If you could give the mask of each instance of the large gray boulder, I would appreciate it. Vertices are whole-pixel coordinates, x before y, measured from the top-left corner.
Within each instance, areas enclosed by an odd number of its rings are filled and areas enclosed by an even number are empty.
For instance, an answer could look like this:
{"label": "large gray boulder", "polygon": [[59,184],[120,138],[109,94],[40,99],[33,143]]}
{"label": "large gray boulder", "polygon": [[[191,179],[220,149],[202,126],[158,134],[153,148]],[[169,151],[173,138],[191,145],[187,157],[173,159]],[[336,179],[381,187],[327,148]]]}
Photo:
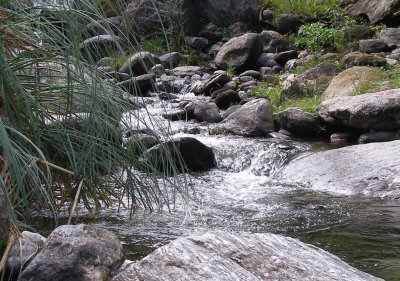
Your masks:
{"label": "large gray boulder", "polygon": [[316,117],[312,114],[304,110],[299,108],[291,107],[277,114],[275,119],[280,129],[286,130],[290,132],[295,135],[303,137],[307,137],[316,135],[321,129],[318,121]]}
{"label": "large gray boulder", "polygon": [[281,170],[278,177],[283,181],[289,183],[301,184],[301,186],[315,190],[334,194],[349,195],[357,195],[398,198],[400,194],[400,141],[392,141],[394,142],[374,143],[352,146],[311,154],[294,160]]}
{"label": "large gray boulder", "polygon": [[269,132],[273,131],[274,128],[272,114],[272,107],[269,101],[265,99],[261,98],[250,101],[245,104],[231,114],[213,129],[211,133],[218,134],[231,134],[244,136],[248,137],[267,136]]}
{"label": "large gray boulder", "polygon": [[367,15],[369,19],[372,24],[383,21],[390,21],[395,15],[398,11],[400,4],[400,0],[358,0],[354,5],[350,5],[347,9],[347,13],[354,15]]}
{"label": "large gray boulder", "polygon": [[262,43],[258,35],[254,33],[248,33],[241,36],[232,38],[228,42],[223,45],[221,49],[217,54],[214,61],[217,67],[217,68],[225,70],[230,67],[237,71],[242,71],[255,68],[258,59],[261,54],[262,50]]}
{"label": "large gray boulder", "polygon": [[382,30],[381,31],[379,34],[379,38],[385,42],[387,44],[394,44],[398,46],[400,46],[400,28],[386,28]]}
{"label": "large gray boulder", "polygon": [[367,281],[381,280],[358,270],[350,266],[335,256],[323,250],[295,239],[273,234],[228,233],[220,231],[214,231],[206,233],[194,235],[184,238],[180,238],[158,249],[142,260],[131,265],[124,271],[112,279],[112,281],[131,281],[135,280],[168,281],[185,280],[208,281],[220,281],[243,280],[249,281],[276,280],[299,280],[310,281],[323,280],[340,281],[344,280],[361,281]]}
{"label": "large gray boulder", "polygon": [[121,67],[120,66],[119,72],[124,73],[132,74],[136,76],[137,76],[148,73],[148,72],[151,68],[157,64],[161,63],[160,59],[156,56],[148,52],[138,52],[127,59]]}
{"label": "large gray boulder", "polygon": [[370,93],[356,96],[346,97],[340,97],[327,100],[317,107],[317,111],[324,121],[328,123],[348,126],[361,129],[386,130],[391,130],[400,128],[400,89],[396,89],[375,93]]}
{"label": "large gray boulder", "polygon": [[77,280],[88,281],[94,281],[109,280],[112,268],[116,268],[123,263],[122,247],[118,239],[112,232],[93,225],[82,225],[66,225],[58,227],[53,231],[44,244],[43,248],[22,272],[18,279],[20,281],[29,281],[33,280],[50,281],[73,281]]}
{"label": "large gray boulder", "polygon": [[218,108],[216,104],[211,102],[199,101],[195,101],[188,104],[185,108],[186,113],[188,119],[195,119],[201,122],[216,123],[223,121]]}

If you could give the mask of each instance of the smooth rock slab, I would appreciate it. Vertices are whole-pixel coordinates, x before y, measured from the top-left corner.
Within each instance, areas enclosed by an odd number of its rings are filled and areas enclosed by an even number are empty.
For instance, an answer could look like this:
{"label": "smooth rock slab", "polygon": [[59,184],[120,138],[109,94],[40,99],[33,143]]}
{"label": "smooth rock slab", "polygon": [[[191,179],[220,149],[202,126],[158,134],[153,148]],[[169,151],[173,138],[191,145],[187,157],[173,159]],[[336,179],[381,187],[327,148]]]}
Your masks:
{"label": "smooth rock slab", "polygon": [[279,172],[278,178],[287,183],[294,184],[299,184],[308,189],[342,195],[362,195],[366,196],[398,198],[400,195],[400,190],[395,183],[399,180],[400,168],[400,141],[394,141],[382,143],[374,143],[352,146],[316,153],[298,158],[292,161]]}
{"label": "smooth rock slab", "polygon": [[325,101],[316,108],[318,112],[325,122],[332,124],[343,125],[355,128],[363,129],[386,130],[391,130],[400,128],[400,89],[394,89],[375,93],[371,93],[355,96],[333,98]]}
{"label": "smooth rock slab", "polygon": [[314,246],[303,243],[298,240],[277,235],[271,234],[228,233],[220,231],[216,231],[178,239],[158,249],[142,260],[129,266],[126,270],[112,279],[112,281],[137,281],[141,280],[154,281],[174,281],[178,280],[213,281],[223,281],[242,280],[250,281],[273,280],[287,280],[318,281],[322,280],[339,281],[347,280],[358,281],[367,281],[381,280],[358,270],[348,265],[335,256]]}
{"label": "smooth rock slab", "polygon": [[74,281],[78,280],[83,281],[94,281],[109,280],[112,268],[117,267],[122,264],[123,258],[122,247],[117,237],[111,232],[96,226],[86,225],[64,225],[55,229],[48,238],[44,245],[43,249],[22,272],[17,281]]}

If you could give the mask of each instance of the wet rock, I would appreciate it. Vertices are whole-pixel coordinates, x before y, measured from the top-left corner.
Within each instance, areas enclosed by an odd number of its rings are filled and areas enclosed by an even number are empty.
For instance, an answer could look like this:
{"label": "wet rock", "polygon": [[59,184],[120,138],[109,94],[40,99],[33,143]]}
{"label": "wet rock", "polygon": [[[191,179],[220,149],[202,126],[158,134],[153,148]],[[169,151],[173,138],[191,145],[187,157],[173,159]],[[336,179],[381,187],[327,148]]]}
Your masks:
{"label": "wet rock", "polygon": [[11,225],[11,220],[8,205],[2,188],[0,188],[0,240],[5,241],[9,240],[8,239],[9,234]]}
{"label": "wet rock", "polygon": [[364,52],[352,52],[345,55],[342,60],[343,64],[348,68],[354,66],[362,66],[381,67],[385,67],[387,64],[387,62],[383,57],[375,55],[363,53]]}
{"label": "wet rock", "polygon": [[155,77],[159,78],[166,72],[164,66],[162,64],[158,64],[154,66],[149,70],[150,75],[151,74],[154,74]]}
{"label": "wet rock", "polygon": [[195,83],[190,91],[196,94],[197,95],[201,94],[210,95],[212,92],[221,88],[230,80],[227,75],[226,71],[216,71],[209,77],[201,81]]}
{"label": "wet rock", "polygon": [[183,77],[188,76],[192,76],[196,74],[202,75],[203,71],[202,67],[198,66],[182,66],[178,67],[175,67],[172,72],[176,76]]}
{"label": "wet rock", "polygon": [[400,135],[398,131],[396,130],[397,131],[377,132],[371,132],[362,134],[358,139],[358,143],[363,144],[367,143],[382,142],[387,142],[391,141],[398,140],[400,139]]}
{"label": "wet rock", "polygon": [[317,117],[310,113],[302,109],[298,108],[289,108],[277,114],[275,119],[277,123],[280,128],[288,131],[295,135],[302,137],[307,137],[316,135],[320,129],[319,123]]}
{"label": "wet rock", "polygon": [[360,16],[367,15],[367,16],[372,24],[375,24],[382,21],[389,23],[396,17],[395,15],[398,11],[398,9],[400,2],[399,0],[359,0],[353,5],[351,5],[346,9],[349,14]]}
{"label": "wet rock", "polygon": [[29,262],[41,249],[46,240],[46,238],[36,233],[31,232],[27,231],[23,231],[19,237],[14,242],[10,251],[9,256],[7,260],[7,269],[15,274],[19,273],[23,266]]}
{"label": "wet rock", "polygon": [[292,238],[287,238],[279,235],[269,234],[229,233],[220,231],[214,231],[201,234],[195,234],[185,238],[180,238],[158,249],[142,260],[129,266],[126,270],[111,280],[114,281],[149,280],[157,281],[194,280],[200,281],[213,280],[225,281],[238,280],[256,281],[279,280],[328,280],[337,281],[342,280],[365,281],[381,280],[358,270],[350,266],[335,256],[316,247]]}
{"label": "wet rock", "polygon": [[257,67],[267,67],[267,66],[271,67],[276,65],[280,65],[274,60],[273,56],[275,55],[272,53],[261,53],[261,54],[256,63]]}
{"label": "wet rock", "polygon": [[34,280],[50,281],[65,280],[83,280],[92,281],[109,280],[111,270],[121,265],[123,261],[122,247],[117,237],[111,232],[96,226],[80,224],[82,225],[66,225],[56,228],[50,235],[45,243],[43,248],[22,272],[18,279],[19,281]]}
{"label": "wet rock", "polygon": [[236,71],[242,71],[255,68],[256,67],[256,63],[261,53],[262,49],[262,43],[257,34],[253,33],[249,33],[244,35],[230,39],[228,42],[223,45],[221,49],[217,54],[214,61],[217,68],[225,70],[229,67],[232,67]]}
{"label": "wet rock", "polygon": [[362,66],[362,67],[357,66],[348,69],[340,73],[335,77],[333,78],[328,87],[322,95],[321,98],[322,101],[328,100],[332,98],[338,97],[349,96],[355,94],[358,88],[364,85],[365,86],[369,85],[372,81],[376,81],[378,78],[383,77],[383,73],[381,69]]}
{"label": "wet rock", "polygon": [[182,59],[182,55],[178,52],[172,52],[163,55],[159,57],[159,59],[162,65],[166,68],[173,68],[177,66],[178,66]]}
{"label": "wet rock", "polygon": [[209,46],[209,42],[207,38],[201,37],[195,37],[187,36],[186,35],[185,40],[188,45],[189,46],[195,49],[201,50],[206,48]]}
{"label": "wet rock", "polygon": [[216,162],[214,154],[211,148],[205,145],[196,139],[188,137],[178,138],[155,146],[145,152],[142,157],[143,161],[150,163],[159,170],[170,174],[172,171],[171,165],[175,165],[179,171],[204,171],[216,167]]}
{"label": "wet rock", "polygon": [[196,101],[189,104],[185,107],[185,110],[189,119],[195,119],[198,121],[202,122],[204,121],[210,123],[217,123],[221,121],[222,119],[218,108],[215,103],[207,102]]}
{"label": "wet rock", "polygon": [[289,50],[291,51],[282,52],[274,55],[274,60],[279,64],[282,66],[286,66],[285,65],[289,60],[296,59],[298,56],[298,52],[295,50]]}
{"label": "wet rock", "polygon": [[124,64],[120,67],[119,72],[131,74],[138,76],[148,73],[149,70],[155,65],[160,63],[160,61],[158,57],[148,52],[140,52],[133,55],[124,62]]}
{"label": "wet rock", "polygon": [[386,28],[382,30],[381,31],[379,34],[379,38],[387,44],[393,44],[399,46],[400,46],[400,28]]}
{"label": "wet rock", "polygon": [[256,81],[255,80],[252,76],[240,76],[239,79],[240,83],[244,83],[252,81]]}
{"label": "wet rock", "polygon": [[362,129],[387,130],[392,130],[400,128],[400,90],[398,89],[374,93],[370,93],[356,96],[346,97],[340,97],[327,100],[317,107],[317,111],[324,121],[330,124],[337,124]]}
{"label": "wet rock", "polygon": [[85,55],[89,55],[92,59],[99,59],[114,53],[118,48],[119,44],[123,41],[120,37],[112,35],[99,35],[90,38],[83,41],[80,46]]}
{"label": "wet rock", "polygon": [[299,158],[292,161],[280,171],[278,178],[283,180],[288,183],[300,183],[303,187],[318,191],[344,195],[360,195],[378,197],[389,197],[398,198],[400,195],[400,191],[394,183],[400,172],[400,141],[393,141],[391,142],[365,144],[352,146],[316,153]]}
{"label": "wet rock", "polygon": [[250,76],[257,80],[260,80],[262,78],[262,74],[258,71],[252,70],[248,70],[240,74],[240,77],[245,76]]}
{"label": "wet rock", "polygon": [[367,39],[365,40],[360,40],[359,43],[359,48],[361,52],[370,53],[376,53],[385,52],[393,50],[393,48],[391,47],[382,40],[378,39]]}
{"label": "wet rock", "polygon": [[339,146],[343,146],[347,145],[352,138],[353,137],[352,134],[343,132],[337,132],[330,135],[330,143],[333,145]]}
{"label": "wet rock", "polygon": [[135,77],[133,77],[125,81],[117,83],[118,86],[124,89],[130,93],[136,96],[145,96],[147,95],[147,91],[153,88],[155,78],[153,74],[146,74]]}
{"label": "wet rock", "polygon": [[276,29],[281,33],[285,33],[283,34],[290,33],[297,33],[300,27],[306,23],[311,21],[310,20],[310,19],[304,16],[295,14],[281,14],[275,19],[274,23],[276,27]]}
{"label": "wet rock", "polygon": [[227,90],[219,93],[218,94],[215,99],[215,103],[219,109],[227,109],[233,104],[238,103],[242,100],[241,99],[236,91],[232,90]]}
{"label": "wet rock", "polygon": [[255,99],[246,103],[230,115],[213,129],[210,133],[217,134],[231,134],[244,136],[248,137],[267,136],[268,133],[274,130],[272,115],[272,107],[269,101],[265,99],[259,98],[261,99]]}
{"label": "wet rock", "polygon": [[160,143],[160,141],[156,136],[148,134],[142,133],[138,133],[130,136],[126,142],[125,146],[127,150],[127,151],[132,152],[140,153]]}
{"label": "wet rock", "polygon": [[174,76],[169,76],[164,74],[159,78],[161,79],[157,79],[156,88],[160,91],[162,91],[172,93],[180,93],[185,87],[186,86],[190,84],[190,79],[187,78],[189,77],[181,78]]}
{"label": "wet rock", "polygon": [[268,53],[279,53],[293,50],[297,50],[296,49],[290,41],[283,39],[273,39],[269,44],[269,45],[263,47],[263,52]]}

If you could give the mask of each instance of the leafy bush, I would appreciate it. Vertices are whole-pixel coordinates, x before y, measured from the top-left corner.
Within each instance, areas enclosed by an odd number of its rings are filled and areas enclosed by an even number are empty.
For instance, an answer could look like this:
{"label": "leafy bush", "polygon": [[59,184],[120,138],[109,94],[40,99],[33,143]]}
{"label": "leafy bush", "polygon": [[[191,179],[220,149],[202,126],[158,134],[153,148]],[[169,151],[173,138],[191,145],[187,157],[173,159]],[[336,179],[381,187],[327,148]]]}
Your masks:
{"label": "leafy bush", "polygon": [[345,39],[342,31],[338,28],[334,27],[330,27],[320,22],[306,24],[301,27],[299,31],[299,36],[295,39],[295,43],[299,46],[307,48],[310,52],[317,52],[322,50],[326,48],[334,48],[336,49],[340,47],[345,43]]}

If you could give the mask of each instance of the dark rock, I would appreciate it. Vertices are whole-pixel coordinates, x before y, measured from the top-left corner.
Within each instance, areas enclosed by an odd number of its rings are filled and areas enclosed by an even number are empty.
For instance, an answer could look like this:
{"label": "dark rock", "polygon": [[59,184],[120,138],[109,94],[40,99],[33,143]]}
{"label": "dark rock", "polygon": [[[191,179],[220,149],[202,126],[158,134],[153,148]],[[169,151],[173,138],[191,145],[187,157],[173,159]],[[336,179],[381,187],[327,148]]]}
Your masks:
{"label": "dark rock", "polygon": [[181,66],[179,67],[175,67],[173,70],[173,74],[176,76],[184,77],[187,76],[192,76],[196,74],[202,75],[203,71],[202,67],[198,66]]}
{"label": "dark rock", "polygon": [[261,53],[261,54],[258,59],[256,63],[257,67],[271,67],[276,65],[280,65],[272,58],[274,58],[274,54],[272,53]]}
{"label": "dark rock", "polygon": [[330,135],[330,143],[333,145],[339,146],[343,146],[347,145],[352,138],[352,134],[351,133],[343,132],[337,132]]}
{"label": "dark rock", "polygon": [[217,123],[221,121],[222,119],[217,106],[213,103],[209,102],[194,101],[196,102],[192,102],[186,106],[185,105],[185,110],[189,119],[195,119],[200,122]]}
{"label": "dark rock", "polygon": [[172,171],[171,165],[175,165],[178,170],[183,172],[187,170],[192,171],[204,171],[216,167],[216,162],[213,150],[194,138],[185,137],[173,140],[154,146],[145,152],[142,157],[145,162],[149,162],[159,170],[170,174]]}
{"label": "dark rock", "polygon": [[147,91],[154,88],[154,75],[152,74],[146,74],[135,77],[133,77],[125,81],[117,83],[117,85],[121,87],[130,93],[136,96],[145,96],[147,95]]}
{"label": "dark rock", "polygon": [[363,25],[359,25],[355,24],[357,25],[352,25],[345,28],[344,28],[343,32],[346,39],[350,41],[358,41],[360,40],[373,38],[375,34],[375,31],[369,26]]}
{"label": "dark rock", "polygon": [[361,52],[352,52],[345,55],[342,60],[343,64],[348,68],[354,66],[364,66],[381,67],[385,67],[387,64],[387,62],[383,57],[375,55],[363,53]]}
{"label": "dark rock", "polygon": [[190,84],[190,79],[186,78],[181,78],[174,76],[162,75],[158,80],[157,78],[156,88],[160,91],[172,93],[180,93],[186,86],[186,85]]}
{"label": "dark rock", "polygon": [[237,280],[256,281],[279,280],[323,280],[340,281],[344,280],[375,281],[382,280],[360,271],[350,266],[335,256],[314,246],[306,244],[296,239],[288,238],[274,234],[231,233],[219,231],[213,231],[178,239],[158,249],[139,262],[133,263],[124,271],[110,281],[125,281],[138,280],[167,281],[186,280],[207,281],[211,280],[226,281]]}
{"label": "dark rock", "polygon": [[258,71],[252,70],[248,70],[240,74],[240,77],[245,76],[250,76],[257,80],[260,80],[262,78],[262,74]]}
{"label": "dark rock", "polygon": [[279,64],[283,67],[288,61],[292,59],[296,59],[298,56],[298,52],[294,50],[289,50],[291,51],[280,52],[282,53],[275,54],[273,59]]}
{"label": "dark rock", "polygon": [[166,71],[163,65],[162,64],[158,64],[154,66],[149,70],[149,73],[154,75],[155,77],[159,78],[164,74],[165,74]]}
{"label": "dark rock", "polygon": [[228,75],[227,75],[226,71],[216,71],[209,77],[201,81],[195,83],[190,91],[198,95],[200,94],[211,95],[212,92],[221,88],[229,81]]}
{"label": "dark rock", "polygon": [[241,91],[246,91],[258,85],[258,82],[254,80],[253,81],[249,81],[241,84],[238,86],[238,89]]}
{"label": "dark rock", "polygon": [[206,48],[209,46],[209,42],[207,38],[201,37],[195,37],[187,36],[186,35],[185,40],[188,45],[189,46],[195,49],[201,50]]}
{"label": "dark rock", "polygon": [[242,100],[241,99],[236,91],[232,90],[227,90],[218,94],[215,99],[215,103],[219,109],[225,109],[229,108],[232,104],[237,103],[238,103]]}
{"label": "dark rock", "polygon": [[242,35],[248,32],[249,30],[249,28],[247,24],[242,22],[236,22],[229,26],[229,29],[231,37],[234,37]]}
{"label": "dark rock", "polygon": [[400,28],[384,28],[379,34],[379,39],[383,40],[386,44],[393,44],[399,46],[400,46]]}
{"label": "dark rock", "polygon": [[360,16],[367,16],[369,20],[373,25],[379,22],[389,23],[394,20],[400,4],[400,0],[359,0],[353,5],[351,5],[346,9],[349,14]]}
{"label": "dark rock", "polygon": [[193,0],[192,2],[195,7],[199,15],[207,21],[205,22],[210,22],[218,26],[223,27],[227,27],[234,23],[239,21],[247,24],[250,26],[254,26],[258,24],[258,20],[259,4],[257,0],[207,0],[197,1]]}
{"label": "dark rock", "polygon": [[156,136],[148,134],[142,133],[138,133],[130,136],[126,142],[125,146],[128,152],[135,152],[135,155],[142,153],[146,150],[160,143],[160,141]]}
{"label": "dark rock", "polygon": [[272,40],[277,39],[283,39],[283,36],[279,33],[275,31],[271,30],[265,30],[260,33],[259,34],[259,38],[260,38],[263,45],[263,49],[266,48],[268,48],[271,43]]}
{"label": "dark rock", "polygon": [[400,172],[400,141],[393,141],[391,142],[357,145],[315,153],[293,160],[279,172],[279,179],[283,179],[285,183],[301,184],[305,188],[317,191],[349,196],[362,195],[369,196],[399,198],[400,194],[399,184],[400,180],[399,176]]}
{"label": "dark rock", "polygon": [[391,47],[382,40],[378,39],[367,39],[365,40],[360,40],[359,43],[359,48],[361,52],[370,53],[376,53],[385,52],[393,50],[393,48]]}
{"label": "dark rock", "polygon": [[48,281],[74,280],[97,281],[104,280],[109,280],[110,276],[111,270],[122,264],[123,258],[122,247],[117,237],[111,232],[96,226],[88,225],[66,225],[56,228],[50,235],[45,243],[43,248],[22,272],[18,279],[19,281],[35,280]]}
{"label": "dark rock", "polygon": [[187,114],[186,110],[182,109],[181,110],[177,110],[170,112],[162,114],[162,117],[171,121],[176,121],[185,120],[189,119],[187,115]]}
{"label": "dark rock", "polygon": [[320,127],[316,116],[302,109],[298,108],[289,108],[281,112],[276,115],[276,121],[279,127],[290,132],[295,135],[302,137],[308,137],[316,135],[319,131]]}
{"label": "dark rock", "polygon": [[377,132],[363,133],[358,139],[358,143],[363,144],[367,143],[382,142],[387,142],[391,141],[398,140],[400,139],[400,135],[398,131],[396,130],[397,131]]}
{"label": "dark rock", "polygon": [[228,67],[232,67],[236,71],[242,71],[255,68],[256,67],[256,63],[261,53],[262,49],[262,44],[257,34],[253,33],[249,33],[247,34],[233,38],[223,45],[221,49],[217,54],[214,61],[217,67],[220,69],[226,70]]}
{"label": "dark rock", "polygon": [[97,67],[103,67],[108,66],[112,63],[113,59],[110,57],[104,57],[100,59],[96,64]]}
{"label": "dark rock", "polygon": [[126,60],[122,66],[120,67],[119,72],[131,74],[137,76],[148,73],[148,72],[151,68],[157,64],[161,63],[160,62],[159,58],[152,54],[148,52],[140,52],[135,54]]}
{"label": "dark rock", "polygon": [[86,28],[85,35],[89,35],[89,37],[101,35],[107,35],[111,33],[116,34],[120,33],[121,29],[122,17],[118,16],[116,17],[112,17],[94,21],[86,25]]}
{"label": "dark rock", "polygon": [[99,35],[90,38],[83,41],[80,46],[82,51],[86,55],[93,59],[97,60],[104,57],[108,56],[112,54],[117,50],[123,40],[120,37],[111,35]]}
{"label": "dark rock", "polygon": [[206,30],[201,32],[200,32],[199,36],[202,37],[203,37],[209,40],[209,42],[214,42],[214,43],[219,41],[222,40],[222,36],[219,34],[213,31],[210,31]]}
{"label": "dark rock", "polygon": [[240,76],[239,79],[240,83],[244,83],[252,81],[256,81],[255,80],[252,76]]}
{"label": "dark rock", "polygon": [[162,65],[166,68],[173,68],[177,66],[178,66],[182,59],[182,55],[178,52],[172,52],[163,55],[159,57],[159,59]]}
{"label": "dark rock", "polygon": [[222,114],[222,118],[225,119],[234,112],[242,106],[240,105],[233,105],[231,106]]}
{"label": "dark rock", "polygon": [[272,115],[272,107],[269,101],[265,99],[260,98],[248,102],[231,114],[224,120],[214,128],[212,129],[211,133],[216,134],[231,134],[244,136],[248,137],[267,136],[268,133],[274,130]]}
{"label": "dark rock", "polygon": [[305,84],[297,80],[290,80],[292,81],[286,80],[283,84],[282,90],[280,94],[280,101],[282,102],[285,100],[293,98],[299,98],[307,96],[308,92],[307,88]]}
{"label": "dark rock", "polygon": [[162,100],[178,100],[179,98],[180,97],[176,95],[169,92],[160,92],[162,93],[158,93],[158,97]]}
{"label": "dark rock", "polygon": [[284,39],[272,39],[270,43],[268,45],[264,45],[263,50],[263,52],[270,53],[279,53],[293,50],[297,50],[296,49],[293,44],[289,41]]}
{"label": "dark rock", "polygon": [[398,89],[376,93],[372,93],[355,96],[345,97],[340,97],[327,100],[317,107],[317,111],[324,121],[330,124],[338,124],[361,129],[388,130],[392,130],[400,128],[400,90]]}
{"label": "dark rock", "polygon": [[109,77],[113,78],[118,81],[120,82],[125,81],[131,78],[131,76],[129,74],[125,73],[118,72],[116,71],[111,71],[113,72],[108,72],[105,74]]}
{"label": "dark rock", "polygon": [[306,23],[311,21],[310,20],[310,19],[304,16],[295,14],[281,14],[276,17],[276,18],[274,22],[275,25],[277,30],[282,33],[286,34],[287,33],[297,33],[300,27]]}
{"label": "dark rock", "polygon": [[232,81],[230,81],[226,83],[221,89],[222,90],[234,90],[238,87],[237,86],[236,82]]}

